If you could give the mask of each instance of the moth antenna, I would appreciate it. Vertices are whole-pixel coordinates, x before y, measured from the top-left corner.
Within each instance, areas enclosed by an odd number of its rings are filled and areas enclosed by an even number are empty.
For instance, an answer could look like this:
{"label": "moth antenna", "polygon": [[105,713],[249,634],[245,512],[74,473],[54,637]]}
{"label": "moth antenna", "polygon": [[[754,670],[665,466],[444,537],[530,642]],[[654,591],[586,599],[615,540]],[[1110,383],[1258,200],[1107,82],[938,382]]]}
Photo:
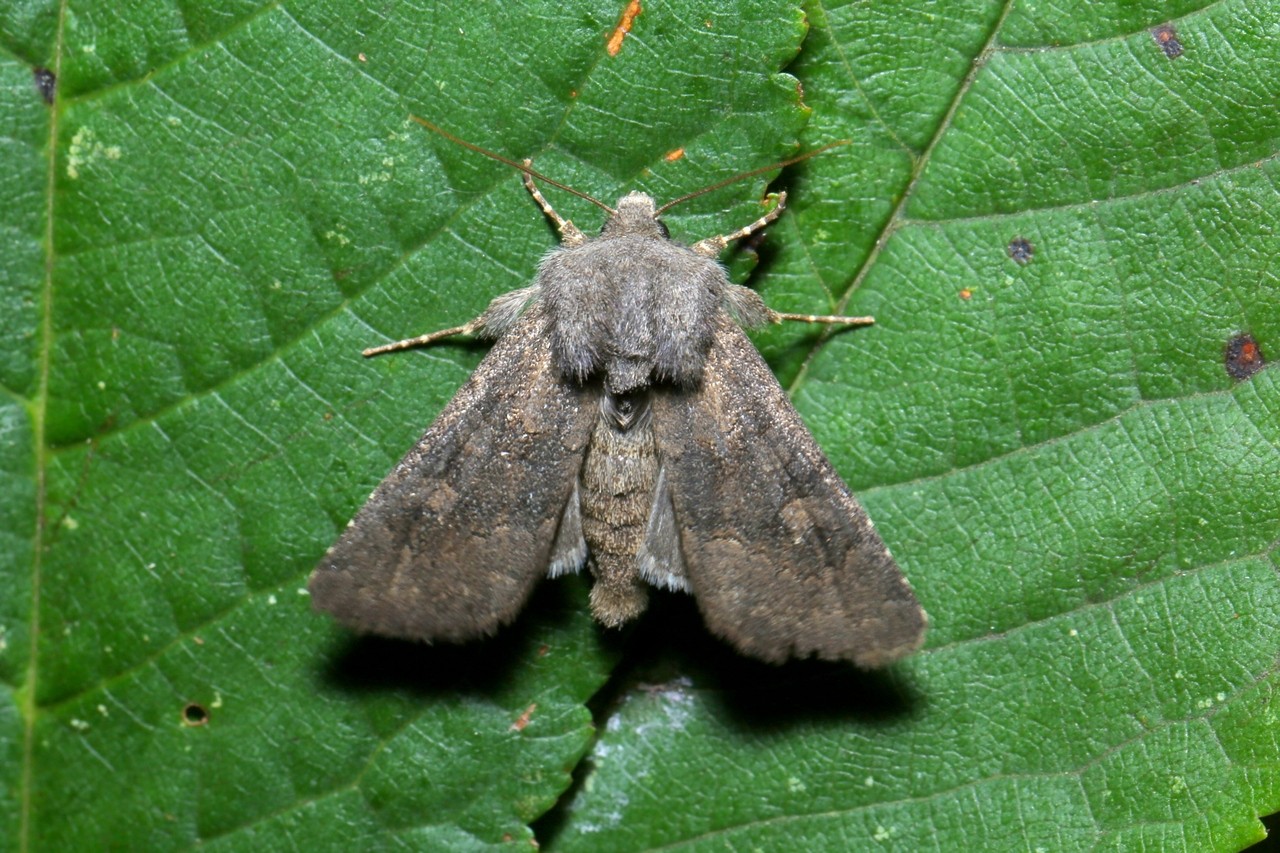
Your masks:
{"label": "moth antenna", "polygon": [[564,191],[588,201],[612,215],[616,213],[614,209],[585,193],[548,177],[524,163],[521,163],[462,139],[430,122],[416,115],[410,114],[411,119],[433,132],[467,149],[507,165],[525,174]]}
{"label": "moth antenna", "polygon": [[787,167],[823,153],[833,148],[851,144],[851,139],[838,140],[783,161],[775,163],[735,175],[677,198],[659,207],[655,212],[655,216],[659,216],[666,211],[677,205],[707,193],[712,192],[730,184],[770,171]]}

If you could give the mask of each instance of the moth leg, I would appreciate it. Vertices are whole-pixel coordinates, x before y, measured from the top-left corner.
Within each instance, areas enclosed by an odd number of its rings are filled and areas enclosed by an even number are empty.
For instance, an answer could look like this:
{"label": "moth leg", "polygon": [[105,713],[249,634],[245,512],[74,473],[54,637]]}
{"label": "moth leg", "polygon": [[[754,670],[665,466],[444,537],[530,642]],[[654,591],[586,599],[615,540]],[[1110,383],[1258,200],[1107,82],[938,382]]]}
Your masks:
{"label": "moth leg", "polygon": [[416,337],[365,349],[361,352],[364,357],[368,357],[430,345],[442,339],[458,335],[475,333],[482,325],[479,317],[463,325],[430,333]]}
{"label": "moth leg", "polygon": [[[742,324],[749,327],[761,325],[767,322],[779,323],[785,320],[819,324],[857,326],[874,324],[874,318],[868,316],[852,317],[787,313],[775,311],[767,306],[753,291],[735,286],[726,296],[727,307]],[[786,206],[786,192],[781,192],[775,207],[756,221],[732,233],[704,239],[691,247],[694,252],[715,259],[732,241],[743,238],[765,227],[778,218]]]}
{"label": "moth leg", "polygon": [[[565,246],[576,246],[585,243],[587,238],[571,221],[562,218],[553,208],[541,193],[535,184],[531,175],[527,172],[522,172],[522,179],[526,188],[545,215],[554,222]],[[522,164],[526,167],[531,167],[532,163],[531,159],[525,159]]]}
{"label": "moth leg", "polygon": [[743,238],[767,226],[779,217],[785,208],[786,198],[786,192],[781,192],[778,196],[778,201],[774,208],[752,223],[727,235],[720,235],[704,239],[695,244],[691,248],[694,252],[709,258],[716,258],[732,241]]}
{"label": "moth leg", "polygon": [[730,284],[724,294],[724,306],[738,324],[747,328],[757,328],[769,323],[779,323],[787,320],[792,321],[833,325],[858,326],[874,324],[874,317],[868,316],[852,317],[844,316],[799,314],[780,312],[771,309],[756,292],[746,287]]}
{"label": "moth leg", "polygon": [[771,320],[777,323],[784,321],[792,321],[821,324],[834,325],[861,326],[875,324],[874,316],[861,316],[853,317],[833,315],[817,315],[786,313],[774,311]]}
{"label": "moth leg", "polygon": [[519,318],[524,310],[538,295],[538,289],[535,285],[503,294],[493,299],[482,314],[463,325],[429,333],[416,337],[365,349],[362,354],[367,357],[431,345],[440,340],[457,335],[479,334],[490,339],[501,337]]}

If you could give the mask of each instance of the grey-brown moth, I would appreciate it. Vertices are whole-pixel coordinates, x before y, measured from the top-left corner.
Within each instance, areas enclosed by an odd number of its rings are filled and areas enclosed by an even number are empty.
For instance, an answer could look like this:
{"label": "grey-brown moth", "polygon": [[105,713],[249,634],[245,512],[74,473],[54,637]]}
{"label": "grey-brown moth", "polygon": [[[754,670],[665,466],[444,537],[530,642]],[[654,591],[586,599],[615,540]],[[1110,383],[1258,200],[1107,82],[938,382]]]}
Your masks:
{"label": "grey-brown moth", "polygon": [[785,193],[771,212],[738,231],[687,245],[671,240],[652,197],[635,191],[621,198],[609,214],[598,238],[588,238],[547,204],[532,177],[560,186],[532,170],[527,162],[517,165],[534,200],[559,228],[562,244],[544,259],[533,285],[496,298],[482,315],[462,326],[365,351],[369,355],[423,345],[459,333],[495,339],[492,350],[419,441],[382,482],[317,567],[308,585],[316,608],[362,632],[427,641],[462,641],[487,635],[515,618],[538,580],[588,569],[594,579],[589,603],[596,620],[613,628],[643,613],[651,586],[693,593],[708,627],[747,655],[773,662],[811,655],[875,668],[918,649],[926,627],[925,613],[868,517],[831,466],[743,329],[785,319],[866,324],[871,318],[810,317],[775,313],[754,291],[731,283],[716,258],[730,242],[761,229],[782,213]]}

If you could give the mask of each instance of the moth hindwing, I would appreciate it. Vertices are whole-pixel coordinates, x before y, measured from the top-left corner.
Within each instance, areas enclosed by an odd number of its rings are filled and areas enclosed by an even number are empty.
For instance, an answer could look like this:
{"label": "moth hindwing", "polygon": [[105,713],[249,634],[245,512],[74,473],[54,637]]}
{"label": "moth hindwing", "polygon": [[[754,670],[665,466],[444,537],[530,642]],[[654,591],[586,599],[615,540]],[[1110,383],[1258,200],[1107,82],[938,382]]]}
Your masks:
{"label": "moth hindwing", "polygon": [[736,232],[685,246],[670,239],[651,197],[634,191],[618,201],[597,238],[588,238],[554,211],[535,186],[526,162],[524,183],[562,234],[562,245],[545,259],[532,286],[497,298],[481,316],[463,326],[366,351],[372,354],[423,345],[457,333],[477,333],[497,340],[490,353],[417,444],[382,482],[318,566],[309,583],[315,606],[357,630],[403,638],[460,641],[488,634],[515,618],[539,577],[589,569],[594,579],[590,605],[598,622],[617,627],[643,612],[651,585],[691,592],[710,628],[744,653],[772,662],[809,654],[875,668],[918,649],[927,623],[924,612],[864,510],[839,478],[741,327],[788,319],[859,323],[870,318],[800,317],[772,312],[753,291],[730,283],[716,258],[727,243],[764,227],[784,209],[785,193],[770,213]]}

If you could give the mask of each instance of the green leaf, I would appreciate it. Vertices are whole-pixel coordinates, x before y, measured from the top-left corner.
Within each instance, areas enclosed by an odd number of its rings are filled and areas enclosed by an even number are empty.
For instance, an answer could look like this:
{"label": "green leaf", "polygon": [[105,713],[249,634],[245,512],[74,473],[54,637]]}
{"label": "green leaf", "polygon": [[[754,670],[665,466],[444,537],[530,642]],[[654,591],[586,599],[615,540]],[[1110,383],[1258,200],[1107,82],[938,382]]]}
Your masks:
{"label": "green leaf", "polygon": [[[484,348],[462,343],[371,362],[359,357],[362,347],[466,321],[498,293],[526,284],[556,237],[511,170],[428,133],[409,119],[414,112],[607,200],[638,186],[666,199],[789,154],[806,117],[794,79],[779,74],[805,34],[799,7],[776,2],[648,8],[616,57],[604,50],[621,10],[612,4],[460,4],[454,9],[331,1],[293,4],[29,4],[0,11],[0,229],[5,330],[0,342],[0,531],[0,848],[167,850],[214,843],[234,849],[474,848],[532,840],[528,824],[559,798],[594,731],[585,702],[607,681],[619,651],[589,620],[582,583],[547,584],[518,624],[490,642],[441,649],[355,639],[309,608],[305,578],[373,486],[419,435],[480,359]],[[692,204],[671,226],[699,237],[758,217],[763,176]],[[47,106],[32,80],[37,66],[57,73],[57,95]],[[586,227],[600,219],[594,207],[554,197]]]}
{"label": "green leaf", "polygon": [[[1229,341],[1248,331],[1267,356],[1280,357],[1277,167],[1280,3],[809,4],[803,50],[785,73],[805,31],[794,3],[646,4],[615,57],[604,47],[626,4],[372,4],[320,0],[303,4],[14,4],[0,11],[0,722],[0,848],[29,849],[172,848],[473,849],[531,841],[533,819],[544,849],[1238,849],[1261,835],[1256,816],[1280,809],[1280,725],[1271,703],[1279,640],[1280,402],[1273,368],[1236,380],[1223,364]],[[874,328],[833,334],[795,326],[758,338],[830,458],[864,501],[932,617],[926,650],[884,674],[813,663],[756,666],[709,638],[686,598],[664,595],[630,635],[605,634],[589,621],[582,582],[545,583],[518,624],[482,644],[429,648],[354,638],[311,610],[302,592],[308,572],[372,488],[465,379],[485,349],[460,343],[364,362],[361,347],[459,323],[528,280],[555,237],[509,169],[424,132],[411,112],[607,201],[635,187],[666,199],[794,153],[839,138],[853,142],[786,172],[789,207],[756,258],[742,252],[733,263],[780,310],[876,315]],[[730,186],[672,211],[672,233],[689,240],[727,231],[758,216],[763,178]],[[560,212],[592,231],[600,213],[582,199],[550,194]],[[32,81],[37,66],[58,72],[57,98],[48,107]]]}
{"label": "green leaf", "polygon": [[[808,423],[868,508],[932,617],[925,651],[887,673],[861,676],[828,666],[755,667],[706,647],[691,630],[669,640],[679,655],[656,652],[621,689],[552,846],[556,850],[1080,850],[1236,850],[1263,835],[1256,817],[1280,808],[1280,720],[1274,710],[1280,614],[1276,543],[1280,541],[1280,395],[1274,368],[1237,381],[1223,363],[1229,340],[1249,331],[1268,357],[1280,356],[1278,130],[1280,3],[1224,2],[1169,20],[1169,4],[952,4],[921,10],[853,2],[807,6],[812,30],[793,71],[814,114],[806,134],[811,145],[847,136],[854,144],[809,162],[788,181],[795,205],[773,238],[786,240],[759,280],[772,305],[876,315],[873,329],[829,336],[789,329],[765,341]],[[1170,57],[1168,36],[1150,30],[1170,22],[1182,55]]]}

